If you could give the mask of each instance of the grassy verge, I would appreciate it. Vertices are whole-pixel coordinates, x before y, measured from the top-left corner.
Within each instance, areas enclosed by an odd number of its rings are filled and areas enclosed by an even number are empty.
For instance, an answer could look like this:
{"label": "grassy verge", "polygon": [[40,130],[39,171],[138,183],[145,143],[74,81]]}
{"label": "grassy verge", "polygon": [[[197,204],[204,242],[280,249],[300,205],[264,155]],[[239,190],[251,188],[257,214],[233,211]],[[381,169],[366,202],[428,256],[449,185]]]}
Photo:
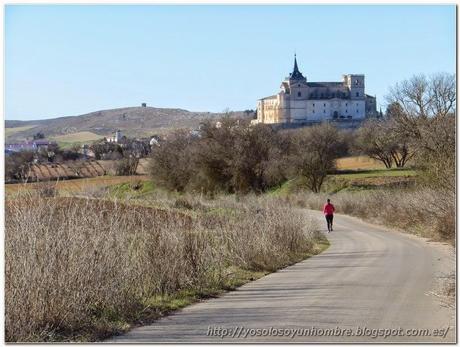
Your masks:
{"label": "grassy verge", "polygon": [[227,291],[235,290],[240,286],[252,281],[259,279],[269,273],[265,271],[253,271],[235,267],[227,270],[228,274],[220,285],[211,287],[190,289],[186,289],[170,294],[160,294],[145,298],[132,303],[129,310],[122,310],[115,308],[94,308],[91,313],[88,323],[75,329],[61,328],[55,329],[45,334],[34,335],[31,339],[35,341],[56,342],[82,342],[101,341],[112,336],[125,333],[134,327],[149,324],[173,312],[200,301],[219,296]]}
{"label": "grassy verge", "polygon": [[[218,286],[189,290],[185,290],[169,295],[159,295],[153,296],[139,303],[133,315],[126,316],[121,312],[105,312],[99,315],[99,325],[102,321],[105,326],[105,330],[90,330],[74,336],[73,341],[85,342],[90,341],[101,341],[105,338],[124,333],[135,327],[153,323],[156,320],[178,310],[195,303],[211,298],[216,298],[229,291],[235,290],[239,287],[249,282],[257,280],[270,273],[270,271],[259,271],[249,270],[238,267],[230,267],[226,269],[226,276],[222,283]],[[329,243],[325,237],[319,239],[314,249],[308,253],[302,254],[298,254],[287,266],[292,265],[320,253],[329,247]],[[63,338],[68,341],[69,336],[55,336],[53,341],[57,341]]]}

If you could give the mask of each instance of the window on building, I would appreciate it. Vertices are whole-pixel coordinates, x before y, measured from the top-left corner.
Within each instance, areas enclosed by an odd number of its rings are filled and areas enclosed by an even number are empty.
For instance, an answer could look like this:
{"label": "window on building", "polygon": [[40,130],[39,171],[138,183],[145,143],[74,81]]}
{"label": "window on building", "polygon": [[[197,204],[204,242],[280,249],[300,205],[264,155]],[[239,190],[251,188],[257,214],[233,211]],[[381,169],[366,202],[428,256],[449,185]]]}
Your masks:
{"label": "window on building", "polygon": [[326,107],[326,104],[323,104],[324,107]]}
{"label": "window on building", "polygon": [[347,106],[348,106],[347,102],[346,105]]}
{"label": "window on building", "polygon": [[323,110],[323,113],[326,113],[326,110]]}
{"label": "window on building", "polygon": [[312,104],[314,108],[315,104],[315,103]]}
{"label": "window on building", "polygon": [[356,97],[359,97],[359,92],[356,92]]}
{"label": "window on building", "polygon": [[298,92],[298,97],[301,97],[301,92]]}
{"label": "window on building", "polygon": [[348,113],[347,109],[346,112],[347,113]]}

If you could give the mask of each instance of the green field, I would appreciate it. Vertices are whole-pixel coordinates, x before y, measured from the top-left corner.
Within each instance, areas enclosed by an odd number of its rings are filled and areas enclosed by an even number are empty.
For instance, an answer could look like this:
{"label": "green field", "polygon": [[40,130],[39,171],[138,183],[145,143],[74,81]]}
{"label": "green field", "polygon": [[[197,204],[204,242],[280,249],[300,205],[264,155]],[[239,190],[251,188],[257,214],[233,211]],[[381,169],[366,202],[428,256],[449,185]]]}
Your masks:
{"label": "green field", "polygon": [[79,145],[92,142],[103,138],[103,136],[87,131],[78,132],[64,135],[53,136],[49,138],[58,143],[60,147],[64,148],[68,148],[74,145]]}
{"label": "green field", "polygon": [[37,126],[35,125],[30,125],[28,126],[17,127],[11,128],[5,128],[5,138],[8,138],[20,132],[28,130],[33,128]]}
{"label": "green field", "polygon": [[[344,178],[358,178],[379,177],[405,177],[416,176],[416,171],[412,169],[408,169],[404,168],[401,169],[397,168],[387,169],[363,170],[345,170],[341,174],[340,172],[333,176]],[[352,173],[351,171],[356,171]]]}
{"label": "green field", "polygon": [[[416,171],[412,169],[405,169],[394,168],[392,169],[354,170],[339,170],[334,174],[328,175],[321,189],[322,192],[332,193],[336,193],[340,191],[359,191],[406,186],[410,185],[414,183],[417,175]],[[287,181],[280,186],[272,189],[268,194],[273,195],[288,195],[297,191],[307,189],[304,181],[299,178],[295,178]]]}

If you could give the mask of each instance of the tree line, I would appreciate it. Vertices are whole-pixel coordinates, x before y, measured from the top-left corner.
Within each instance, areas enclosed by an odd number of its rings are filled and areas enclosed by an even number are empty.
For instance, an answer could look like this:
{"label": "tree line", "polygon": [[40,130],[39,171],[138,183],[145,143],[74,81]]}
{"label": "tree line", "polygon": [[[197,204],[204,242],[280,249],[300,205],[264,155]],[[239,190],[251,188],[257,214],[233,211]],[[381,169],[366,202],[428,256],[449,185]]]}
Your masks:
{"label": "tree line", "polygon": [[150,172],[156,183],[171,190],[182,191],[188,190],[206,193],[224,192],[233,193],[263,192],[280,185],[288,179],[299,178],[312,192],[319,192],[328,174],[334,172],[336,158],[351,154],[363,154],[380,161],[388,168],[395,166],[401,169],[409,163],[421,172],[423,178],[431,185],[451,190],[455,189],[455,116],[456,104],[455,75],[443,73],[427,77],[423,75],[415,76],[394,86],[387,97],[388,106],[384,117],[377,119],[369,119],[356,131],[340,131],[330,124],[324,124],[301,129],[276,131],[264,124],[250,125],[248,121],[224,117],[218,124],[208,121],[202,123],[197,133],[180,130],[170,135],[152,155]]}
{"label": "tree line", "polygon": [[180,130],[170,135],[152,155],[150,172],[157,183],[171,190],[182,191],[188,190],[209,193],[223,192],[232,193],[264,192],[283,183],[289,178],[302,177],[309,188],[315,192],[319,191],[327,174],[333,170],[335,159],[349,150],[345,135],[331,125],[327,124],[297,130],[275,131],[269,125],[259,124],[251,126],[248,121],[224,117],[217,126],[209,120],[202,123],[198,134]]}
{"label": "tree line", "polygon": [[[388,168],[395,167],[402,168],[410,164],[421,172],[425,183],[455,192],[455,158],[456,92],[455,75],[442,73],[430,76],[419,75],[396,84],[386,98],[388,106],[384,117],[368,120],[356,131],[341,131],[328,124],[293,130],[274,131],[270,126],[262,124],[251,126],[249,121],[228,116],[221,119],[218,126],[212,121],[204,121],[197,132],[177,130],[151,152],[149,142],[124,139],[123,146],[105,141],[96,142],[89,146],[97,159],[115,159],[117,175],[134,175],[141,157],[151,156],[151,174],[157,183],[168,189],[179,191],[191,190],[206,193],[226,192],[233,193],[264,192],[280,185],[288,179],[299,178],[309,190],[319,192],[328,174],[335,171],[335,159],[352,154],[363,154],[380,161]],[[56,146],[51,146],[46,150],[16,153],[5,158],[6,179],[19,180],[26,176],[32,162],[55,162],[81,159],[80,147],[63,150]]]}

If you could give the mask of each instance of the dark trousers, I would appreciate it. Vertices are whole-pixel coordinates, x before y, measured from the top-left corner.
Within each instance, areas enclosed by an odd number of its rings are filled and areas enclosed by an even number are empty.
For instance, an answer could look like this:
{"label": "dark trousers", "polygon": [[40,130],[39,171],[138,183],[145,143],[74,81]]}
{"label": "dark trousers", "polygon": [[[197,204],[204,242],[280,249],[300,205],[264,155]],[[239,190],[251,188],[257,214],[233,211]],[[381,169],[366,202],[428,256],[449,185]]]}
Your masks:
{"label": "dark trousers", "polygon": [[332,229],[333,219],[333,215],[331,214],[332,215],[327,215],[325,216],[326,218],[328,230],[331,231]]}

